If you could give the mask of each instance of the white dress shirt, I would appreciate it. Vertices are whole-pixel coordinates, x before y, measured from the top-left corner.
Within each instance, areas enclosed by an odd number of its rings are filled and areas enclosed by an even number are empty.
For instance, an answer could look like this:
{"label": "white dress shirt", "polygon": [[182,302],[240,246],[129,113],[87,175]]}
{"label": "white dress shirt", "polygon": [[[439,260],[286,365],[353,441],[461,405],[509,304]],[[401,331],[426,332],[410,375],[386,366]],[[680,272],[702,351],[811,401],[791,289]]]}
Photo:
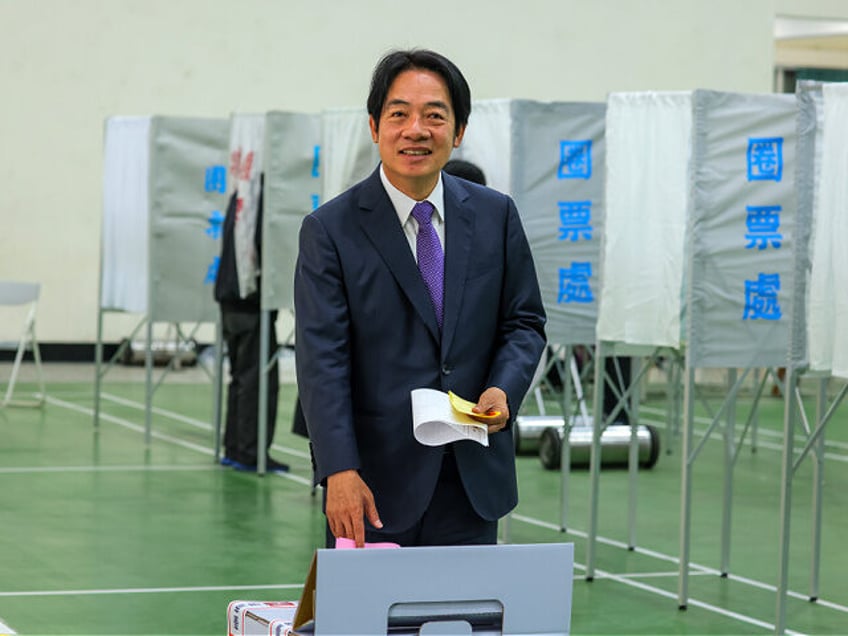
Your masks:
{"label": "white dress shirt", "polygon": [[[417,262],[416,247],[418,223],[411,215],[411,211],[417,202],[396,188],[388,179],[381,163],[380,176],[385,189],[394,207],[409,244],[413,256]],[[432,192],[426,198],[435,208],[432,218],[432,222],[441,243],[443,252],[445,243],[444,235],[445,231],[443,185],[440,172],[438,181]]]}

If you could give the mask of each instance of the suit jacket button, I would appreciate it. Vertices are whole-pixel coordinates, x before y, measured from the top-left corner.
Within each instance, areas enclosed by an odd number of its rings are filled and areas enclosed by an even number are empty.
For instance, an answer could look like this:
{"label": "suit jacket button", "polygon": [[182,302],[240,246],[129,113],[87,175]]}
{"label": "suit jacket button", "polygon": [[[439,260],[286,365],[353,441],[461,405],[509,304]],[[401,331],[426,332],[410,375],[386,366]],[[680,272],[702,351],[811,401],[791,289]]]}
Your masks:
{"label": "suit jacket button", "polygon": [[450,375],[452,371],[453,370],[446,365],[442,367],[442,374],[445,375]]}

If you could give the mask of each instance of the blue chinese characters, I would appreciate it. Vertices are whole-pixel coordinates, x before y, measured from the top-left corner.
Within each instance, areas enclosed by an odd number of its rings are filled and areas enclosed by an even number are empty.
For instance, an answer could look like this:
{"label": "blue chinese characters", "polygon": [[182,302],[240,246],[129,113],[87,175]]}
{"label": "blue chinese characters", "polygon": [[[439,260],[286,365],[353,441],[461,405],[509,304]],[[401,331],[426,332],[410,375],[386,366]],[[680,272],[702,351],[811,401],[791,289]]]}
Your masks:
{"label": "blue chinese characters", "polygon": [[[764,320],[775,321],[781,319],[782,313],[778,297],[781,286],[780,273],[767,273],[759,272],[756,280],[744,280],[745,298],[742,320]],[[778,205],[747,205],[746,210],[746,249],[762,251],[769,249],[780,249],[783,241],[783,236],[780,230],[782,206]],[[760,138],[752,137],[748,139],[747,158],[747,181],[781,181],[783,170],[783,137],[770,137]]]}
{"label": "blue chinese characters", "polygon": [[[557,200],[559,225],[557,239],[574,243],[593,240],[592,210],[592,200],[581,200]],[[558,283],[557,304],[568,303],[588,304],[595,301],[591,286],[592,272],[592,263],[585,261],[572,261],[569,266],[558,268]],[[561,140],[559,162],[557,173],[557,179],[590,179],[592,175],[592,140]]]}
{"label": "blue chinese characters", "polygon": [[[314,145],[313,150],[313,159],[311,173],[311,179],[320,179],[320,145]],[[311,206],[313,211],[320,206],[320,194],[316,193],[312,193],[310,196],[311,200]],[[316,187],[320,186],[320,182],[316,182]]]}
{"label": "blue chinese characters", "polygon": [[559,240],[568,240],[575,242],[581,239],[592,240],[592,229],[591,221],[592,203],[589,199],[585,201],[558,201],[560,225],[559,232]]}
{"label": "blue chinese characters", "polygon": [[570,268],[559,268],[559,291],[557,301],[559,303],[591,303],[594,299],[590,285],[590,281],[592,274],[591,262],[572,262]]}
{"label": "blue chinese characters", "polygon": [[[211,193],[227,194],[227,167],[218,164],[209,166],[205,169],[204,184],[204,192]],[[207,220],[207,226],[204,233],[214,240],[220,239],[224,217],[219,210],[213,210]],[[211,285],[215,283],[219,266],[220,256],[214,256],[212,261],[207,266],[203,285]]]}
{"label": "blue chinese characters", "polygon": [[592,140],[568,141],[564,140],[560,142],[560,161],[558,171],[558,179],[590,179],[592,175],[592,163],[591,158]]}
{"label": "blue chinese characters", "polygon": [[769,138],[749,138],[747,154],[747,176],[749,181],[770,180],[780,182],[782,178],[783,162],[783,137],[771,137]]}

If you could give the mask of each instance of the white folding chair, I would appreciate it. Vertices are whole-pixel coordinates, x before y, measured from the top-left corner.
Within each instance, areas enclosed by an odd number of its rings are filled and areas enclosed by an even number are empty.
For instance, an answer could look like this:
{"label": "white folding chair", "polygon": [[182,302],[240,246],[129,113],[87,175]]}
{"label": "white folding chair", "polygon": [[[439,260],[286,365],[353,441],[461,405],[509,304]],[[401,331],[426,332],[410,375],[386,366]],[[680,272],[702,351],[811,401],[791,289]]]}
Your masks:
{"label": "white folding chair", "polygon": [[[17,348],[14,362],[5,395],[1,403],[0,407],[13,406],[25,406],[38,407],[42,406],[45,400],[45,390],[40,353],[35,332],[35,323],[37,304],[40,292],[40,284],[4,281],[0,281],[0,306],[13,306],[30,305],[23,329]],[[37,379],[40,389],[38,398],[33,400],[13,400],[12,397],[23,357],[24,353],[28,348],[32,349]]]}

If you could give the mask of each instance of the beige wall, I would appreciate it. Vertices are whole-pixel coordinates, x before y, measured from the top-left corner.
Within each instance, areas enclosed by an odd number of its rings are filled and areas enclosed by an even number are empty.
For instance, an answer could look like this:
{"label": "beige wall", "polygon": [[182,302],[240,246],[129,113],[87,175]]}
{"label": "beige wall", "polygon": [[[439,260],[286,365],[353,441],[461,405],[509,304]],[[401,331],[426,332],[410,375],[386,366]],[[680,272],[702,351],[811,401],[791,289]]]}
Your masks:
{"label": "beige wall", "polygon": [[775,0],[775,10],[778,15],[803,17],[848,19],[848,3],[843,0]]}
{"label": "beige wall", "polygon": [[[711,88],[734,91],[770,91],[772,80],[772,27],[775,11],[848,15],[842,0],[477,0],[432,0],[426,3],[404,3],[393,0],[330,1],[289,0],[0,0],[0,77],[3,83],[0,167],[0,279],[42,281],[39,332],[41,341],[90,342],[95,338],[99,270],[103,118],[116,114],[159,114],[227,117],[231,111],[306,110],[363,105],[371,68],[380,54],[392,47],[423,46],[438,49],[456,61],[468,77],[475,98],[528,98],[542,100],[603,100],[609,91]],[[106,340],[123,338],[137,319],[117,316],[107,320]],[[0,341],[12,338],[17,327],[0,323]]]}

